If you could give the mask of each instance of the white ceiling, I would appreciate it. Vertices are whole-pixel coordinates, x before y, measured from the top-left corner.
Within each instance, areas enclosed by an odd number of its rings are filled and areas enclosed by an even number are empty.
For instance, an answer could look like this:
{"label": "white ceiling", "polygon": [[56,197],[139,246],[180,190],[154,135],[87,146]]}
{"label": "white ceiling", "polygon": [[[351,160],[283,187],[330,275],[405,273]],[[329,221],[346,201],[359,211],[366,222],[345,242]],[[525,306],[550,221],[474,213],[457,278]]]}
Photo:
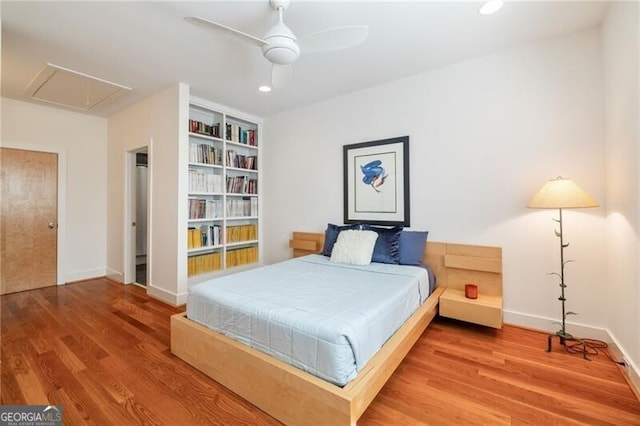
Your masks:
{"label": "white ceiling", "polygon": [[192,94],[250,113],[263,116],[391,81],[536,40],[557,36],[600,24],[606,12],[607,2],[581,1],[510,1],[496,14],[484,17],[477,13],[478,2],[430,2],[312,1],[294,0],[285,14],[285,22],[298,37],[331,27],[365,23],[370,29],[369,39],[361,46],[341,51],[303,55],[294,65],[294,79],[287,87],[264,94],[257,91],[258,85],[270,82],[270,66],[258,48],[223,33],[205,30],[184,20],[185,16],[200,16],[260,37],[276,22],[277,16],[267,1],[154,2],[98,2],[82,1],[60,2],[3,1],[1,5],[2,29],[2,96],[25,100],[24,90],[47,62],[131,87],[131,92],[117,95],[93,114],[106,116],[178,82],[189,84]]}

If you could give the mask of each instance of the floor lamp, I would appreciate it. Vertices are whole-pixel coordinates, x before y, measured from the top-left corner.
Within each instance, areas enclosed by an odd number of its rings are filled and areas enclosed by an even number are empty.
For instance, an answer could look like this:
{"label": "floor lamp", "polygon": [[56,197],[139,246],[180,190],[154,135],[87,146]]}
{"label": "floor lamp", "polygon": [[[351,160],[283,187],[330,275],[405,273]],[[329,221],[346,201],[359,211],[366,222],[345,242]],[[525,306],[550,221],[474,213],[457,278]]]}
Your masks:
{"label": "floor lamp", "polygon": [[559,177],[550,180],[536,193],[527,206],[529,208],[552,209],[559,209],[559,219],[552,219],[559,223],[559,230],[555,230],[555,235],[559,238],[560,244],[560,273],[552,273],[560,278],[561,295],[559,299],[562,305],[562,318],[561,329],[555,333],[548,336],[548,345],[547,352],[551,352],[552,339],[557,336],[561,345],[565,345],[567,340],[572,340],[580,342],[583,347],[583,354],[586,360],[586,346],[585,342],[574,337],[566,331],[566,316],[576,314],[572,312],[565,311],[565,290],[566,286],[565,279],[565,265],[572,260],[565,260],[564,253],[564,249],[570,245],[564,242],[562,210],[570,208],[579,208],[598,207],[598,203],[589,195],[570,179],[566,178]]}

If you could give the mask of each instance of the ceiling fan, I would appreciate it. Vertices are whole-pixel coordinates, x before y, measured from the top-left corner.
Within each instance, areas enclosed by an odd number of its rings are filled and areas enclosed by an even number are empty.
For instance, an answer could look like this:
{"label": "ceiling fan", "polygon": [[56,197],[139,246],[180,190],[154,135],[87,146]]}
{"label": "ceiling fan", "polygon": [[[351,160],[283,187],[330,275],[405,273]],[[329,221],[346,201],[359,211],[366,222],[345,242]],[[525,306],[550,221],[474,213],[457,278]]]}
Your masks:
{"label": "ceiling fan", "polygon": [[185,17],[187,21],[206,28],[225,32],[238,37],[261,48],[264,57],[272,63],[272,87],[277,88],[283,88],[292,77],[292,65],[298,58],[301,53],[305,53],[333,51],[357,46],[365,41],[368,35],[368,27],[364,25],[355,25],[332,28],[307,35],[298,39],[288,27],[283,23],[283,13],[288,7],[291,0],[270,0],[271,5],[279,15],[279,21],[261,38],[257,37],[219,23],[200,17]]}

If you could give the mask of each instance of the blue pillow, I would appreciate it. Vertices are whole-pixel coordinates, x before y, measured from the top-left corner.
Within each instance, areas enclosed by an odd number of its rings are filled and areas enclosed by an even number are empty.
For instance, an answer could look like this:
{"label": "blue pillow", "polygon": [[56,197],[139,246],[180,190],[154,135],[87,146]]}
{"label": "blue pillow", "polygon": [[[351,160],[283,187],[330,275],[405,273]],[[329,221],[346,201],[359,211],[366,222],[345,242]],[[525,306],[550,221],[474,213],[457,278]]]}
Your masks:
{"label": "blue pillow", "polygon": [[356,224],[346,225],[340,226],[329,223],[325,232],[324,244],[322,254],[330,257],[335,243],[337,239],[339,233],[343,230],[356,229],[360,229],[361,224]]}
{"label": "blue pillow", "polygon": [[399,252],[400,264],[409,265],[422,265],[422,260],[424,256],[425,247],[428,235],[428,231],[402,231],[400,237]]}
{"label": "blue pillow", "polygon": [[400,236],[402,232],[402,227],[384,228],[371,226],[366,224],[362,226],[364,230],[373,230],[379,235],[376,241],[372,258],[372,262],[392,264],[400,264],[400,258],[399,250],[400,242]]}

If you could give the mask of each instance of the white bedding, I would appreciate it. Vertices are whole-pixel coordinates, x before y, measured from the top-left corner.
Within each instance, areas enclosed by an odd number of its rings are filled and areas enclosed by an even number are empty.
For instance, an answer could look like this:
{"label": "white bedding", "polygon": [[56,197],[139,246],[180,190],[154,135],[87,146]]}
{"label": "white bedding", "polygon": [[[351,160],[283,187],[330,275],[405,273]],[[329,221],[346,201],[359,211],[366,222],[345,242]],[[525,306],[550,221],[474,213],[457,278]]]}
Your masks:
{"label": "white bedding", "polygon": [[363,266],[332,263],[326,256],[310,255],[272,265],[214,279],[194,286],[189,291],[187,310],[188,318],[337,385],[342,386],[355,377],[357,373],[430,294],[430,284],[427,270],[421,267],[375,263]]}

